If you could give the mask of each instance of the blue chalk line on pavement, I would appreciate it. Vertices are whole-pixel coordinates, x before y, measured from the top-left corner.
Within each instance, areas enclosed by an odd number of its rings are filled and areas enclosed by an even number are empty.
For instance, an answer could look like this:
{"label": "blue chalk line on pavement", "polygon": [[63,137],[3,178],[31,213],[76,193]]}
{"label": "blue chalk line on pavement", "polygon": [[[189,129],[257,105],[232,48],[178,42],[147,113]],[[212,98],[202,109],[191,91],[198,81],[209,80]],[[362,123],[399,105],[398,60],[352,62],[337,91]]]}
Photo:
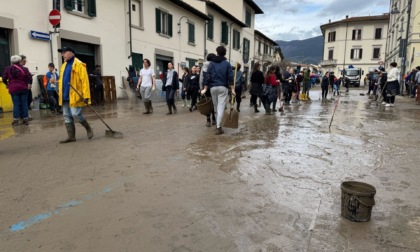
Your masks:
{"label": "blue chalk line on pavement", "polygon": [[[28,219],[24,221],[21,221],[17,223],[10,226],[8,230],[8,231],[13,232],[15,232],[23,230],[31,226],[47,219],[51,217],[52,216],[57,215],[68,209],[72,207],[75,207],[82,204],[85,200],[86,201],[93,199],[93,195],[87,195],[81,200],[73,200],[60,205],[55,209],[51,211],[34,216],[33,216]],[[104,194],[109,192],[112,191],[112,187],[106,186],[108,187],[103,188],[103,190],[96,195],[99,195]]]}

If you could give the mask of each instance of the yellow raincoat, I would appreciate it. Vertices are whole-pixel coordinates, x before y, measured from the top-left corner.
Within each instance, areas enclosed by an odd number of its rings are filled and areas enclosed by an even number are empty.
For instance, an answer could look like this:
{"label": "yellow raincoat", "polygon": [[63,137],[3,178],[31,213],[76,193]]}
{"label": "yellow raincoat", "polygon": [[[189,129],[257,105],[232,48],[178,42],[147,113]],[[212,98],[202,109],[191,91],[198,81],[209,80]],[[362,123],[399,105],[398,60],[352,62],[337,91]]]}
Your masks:
{"label": "yellow raincoat", "polygon": [[[85,99],[89,99],[89,105],[91,102],[90,87],[89,80],[86,68],[86,64],[82,62],[79,59],[75,58],[72,66],[71,79],[71,84]],[[81,97],[70,87],[69,99],[70,99],[69,103],[70,107],[81,107],[86,106]],[[64,62],[60,69],[59,90],[59,105],[62,105],[63,85],[62,81],[64,72],[67,62]]]}

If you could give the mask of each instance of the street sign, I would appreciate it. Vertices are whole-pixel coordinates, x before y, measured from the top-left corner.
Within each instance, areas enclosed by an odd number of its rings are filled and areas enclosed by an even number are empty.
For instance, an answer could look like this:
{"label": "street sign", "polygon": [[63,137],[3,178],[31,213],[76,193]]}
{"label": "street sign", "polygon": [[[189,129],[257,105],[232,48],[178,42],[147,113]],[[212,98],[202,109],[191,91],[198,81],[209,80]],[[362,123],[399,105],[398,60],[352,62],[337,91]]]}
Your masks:
{"label": "street sign", "polygon": [[31,29],[30,33],[30,37],[34,39],[37,39],[45,41],[49,41],[50,39],[50,35],[48,33],[44,33],[36,31],[32,31]]}
{"label": "street sign", "polygon": [[54,26],[58,25],[60,23],[61,19],[61,15],[59,11],[55,9],[53,10],[49,13],[49,22]]}

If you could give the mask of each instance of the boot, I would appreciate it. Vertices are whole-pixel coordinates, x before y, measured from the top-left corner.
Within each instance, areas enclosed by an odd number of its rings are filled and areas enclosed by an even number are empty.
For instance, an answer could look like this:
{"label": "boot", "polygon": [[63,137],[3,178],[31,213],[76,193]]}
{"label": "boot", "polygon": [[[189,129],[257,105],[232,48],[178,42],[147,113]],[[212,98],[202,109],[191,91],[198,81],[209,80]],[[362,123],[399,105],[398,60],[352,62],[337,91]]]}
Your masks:
{"label": "boot", "polygon": [[238,112],[240,112],[240,102],[237,102],[237,106],[236,107]]}
{"label": "boot", "polygon": [[12,123],[12,126],[16,126],[19,125],[19,120],[18,119],[14,119]]}
{"label": "boot", "polygon": [[175,104],[173,103],[172,105],[174,114],[177,114],[177,108]]}
{"label": "boot", "polygon": [[85,119],[84,121],[80,122],[86,130],[87,131],[87,135],[88,139],[91,139],[93,136],[93,131],[89,124]]}
{"label": "boot", "polygon": [[186,101],[187,107],[191,107],[191,100],[188,100]]}
{"label": "boot", "polygon": [[152,103],[149,99],[148,104],[149,102],[149,107],[150,113],[153,113],[153,110]]}
{"label": "boot", "polygon": [[182,107],[186,107],[187,106],[187,102],[184,98]]}
{"label": "boot", "polygon": [[271,110],[269,106],[269,105],[264,104],[264,109],[265,107],[266,113],[267,115],[271,115]]}
{"label": "boot", "polygon": [[309,94],[307,94],[306,97],[309,102],[311,99],[309,96]]}
{"label": "boot", "polygon": [[206,127],[211,127],[211,123],[210,116],[207,117]]}
{"label": "boot", "polygon": [[216,119],[214,114],[212,114],[212,125],[216,125],[217,123]]}
{"label": "boot", "polygon": [[172,113],[172,106],[169,104],[167,105],[168,109],[168,113],[165,114],[167,115],[171,115]]}
{"label": "boot", "polygon": [[75,125],[72,121],[72,123],[65,123],[66,129],[67,130],[68,138],[65,140],[59,142],[61,143],[65,143],[74,142],[76,141],[75,134]]}
{"label": "boot", "polygon": [[259,112],[257,104],[254,104],[254,111],[255,113],[259,113],[260,111]]}
{"label": "boot", "polygon": [[221,127],[216,129],[216,133],[214,134],[219,135],[220,135],[224,133],[223,129]]}
{"label": "boot", "polygon": [[148,102],[144,102],[145,112],[142,113],[145,114],[150,114],[150,110],[149,103]]}

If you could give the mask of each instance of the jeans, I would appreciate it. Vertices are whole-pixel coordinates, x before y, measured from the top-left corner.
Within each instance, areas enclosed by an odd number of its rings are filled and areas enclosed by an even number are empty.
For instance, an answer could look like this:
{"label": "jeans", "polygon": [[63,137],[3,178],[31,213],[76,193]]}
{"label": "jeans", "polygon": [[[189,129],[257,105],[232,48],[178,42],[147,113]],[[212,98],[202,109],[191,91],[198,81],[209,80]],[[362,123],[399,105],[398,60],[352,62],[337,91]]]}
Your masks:
{"label": "jeans", "polygon": [[175,89],[171,86],[166,86],[166,99],[167,105],[174,105],[175,103]]}
{"label": "jeans", "polygon": [[13,106],[13,114],[14,120],[18,120],[19,118],[28,119],[28,106],[27,102],[28,96],[28,89],[20,91],[11,94],[12,98]]}
{"label": "jeans", "polygon": [[74,123],[74,117],[76,117],[77,118],[79,122],[83,122],[85,119],[82,113],[82,107],[70,107],[69,102],[70,101],[63,101],[62,107],[63,109],[64,122],[67,123]]}
{"label": "jeans", "polygon": [[213,104],[217,114],[216,123],[217,121],[217,128],[220,128],[222,123],[224,112],[226,106],[228,95],[228,90],[226,87],[222,86],[215,86],[217,87],[212,87],[210,90],[213,102]]}

